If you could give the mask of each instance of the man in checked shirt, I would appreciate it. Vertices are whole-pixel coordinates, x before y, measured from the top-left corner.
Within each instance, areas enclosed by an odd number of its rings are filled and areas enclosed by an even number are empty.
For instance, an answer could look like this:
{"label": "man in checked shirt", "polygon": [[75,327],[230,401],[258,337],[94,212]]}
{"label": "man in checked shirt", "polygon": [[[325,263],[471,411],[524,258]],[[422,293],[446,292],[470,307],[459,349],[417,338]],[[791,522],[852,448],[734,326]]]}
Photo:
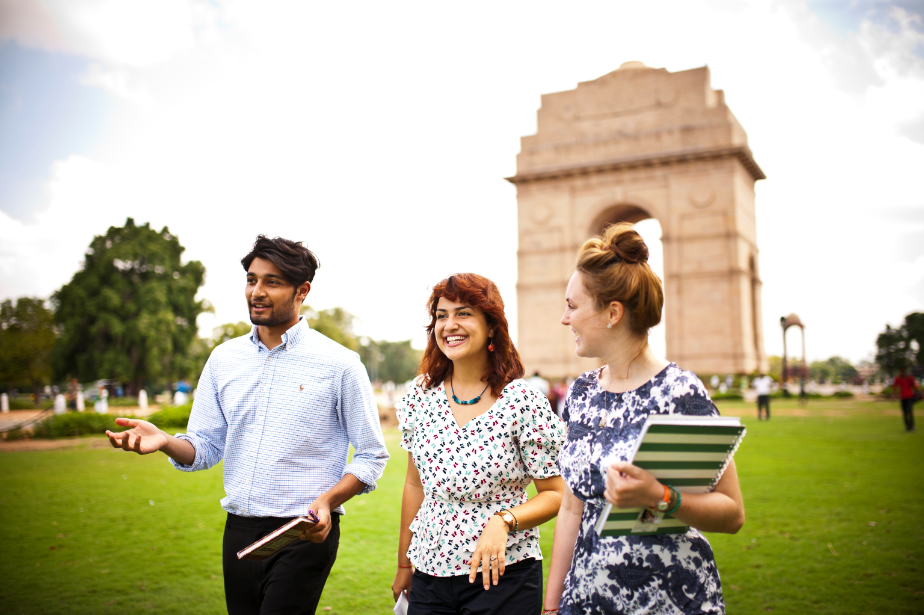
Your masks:
{"label": "man in checked shirt", "polygon": [[[226,601],[230,615],[266,613],[314,614],[337,552],[344,501],[374,489],[388,459],[370,382],[358,355],[308,327],[298,310],[309,292],[319,262],[302,243],[259,235],[251,252],[241,260],[246,273],[245,295],[253,327],[251,333],[215,348],[201,374],[186,434],[168,435],[147,421],[119,418],[117,424],[131,428],[120,433],[106,431],[113,447],[141,454],[163,451],[177,468],[184,471],[208,469],[222,460],[225,495],[220,504],[228,512],[223,541],[223,561]],[[296,516],[304,515],[310,508],[321,520],[302,537],[263,561],[237,560],[236,553]],[[347,463],[349,444],[356,450],[351,462]]]}

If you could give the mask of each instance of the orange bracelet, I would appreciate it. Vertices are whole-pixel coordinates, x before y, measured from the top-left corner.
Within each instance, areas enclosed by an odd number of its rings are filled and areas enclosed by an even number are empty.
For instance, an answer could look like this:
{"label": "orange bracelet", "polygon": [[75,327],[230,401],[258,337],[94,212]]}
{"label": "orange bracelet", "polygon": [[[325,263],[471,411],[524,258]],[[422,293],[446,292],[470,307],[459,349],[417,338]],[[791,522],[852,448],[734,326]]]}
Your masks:
{"label": "orange bracelet", "polygon": [[666,485],[662,485],[662,486],[664,490],[663,500],[662,501],[668,504],[670,504],[671,499],[672,495],[670,488]]}
{"label": "orange bracelet", "polygon": [[398,568],[407,568],[405,569],[413,568],[413,565],[404,566],[400,565],[397,565]]}

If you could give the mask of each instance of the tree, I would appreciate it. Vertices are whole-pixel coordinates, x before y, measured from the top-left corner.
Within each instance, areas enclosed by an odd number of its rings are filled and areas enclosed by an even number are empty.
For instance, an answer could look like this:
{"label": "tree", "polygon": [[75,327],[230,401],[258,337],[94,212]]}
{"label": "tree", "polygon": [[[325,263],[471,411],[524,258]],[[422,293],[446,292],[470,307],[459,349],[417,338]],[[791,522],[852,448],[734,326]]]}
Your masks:
{"label": "tree", "polygon": [[313,329],[351,350],[358,351],[359,343],[353,331],[353,327],[356,317],[341,307],[337,307],[318,311],[307,305],[302,305],[301,312],[305,317],[308,325]]}
{"label": "tree", "polygon": [[214,328],[212,337],[209,341],[209,354],[217,346],[230,340],[250,334],[252,330],[252,324],[239,321],[236,323],[227,323]]}
{"label": "tree", "polygon": [[252,328],[251,324],[240,321],[235,323],[226,323],[213,328],[211,338],[196,337],[191,344],[184,358],[178,375],[184,377],[192,383],[195,387],[204,366],[212,352],[218,345],[230,340],[250,333]]}
{"label": "tree", "polygon": [[54,314],[42,299],[22,297],[15,302],[7,300],[0,304],[0,380],[9,386],[27,382],[31,388],[36,402],[40,399],[42,387],[49,382],[52,374],[50,358],[56,339],[54,324]]}
{"label": "tree", "polygon": [[386,341],[365,340],[359,352],[362,361],[366,368],[371,380],[376,381],[402,383],[412,379],[416,375],[422,352],[412,348],[410,340],[394,342]]}
{"label": "tree", "polygon": [[824,361],[816,361],[812,362],[809,368],[809,373],[811,378],[819,382],[830,382],[834,383],[843,382],[849,382],[858,376],[858,370],[848,361],[838,356],[834,356]]}
{"label": "tree", "polygon": [[337,307],[318,311],[305,304],[301,310],[311,328],[346,347],[359,353],[363,363],[371,380],[401,382],[412,379],[416,374],[421,352],[413,349],[410,344],[410,340],[395,342],[370,340],[364,337],[361,344],[354,331],[354,324],[357,318],[341,307]]}
{"label": "tree", "polygon": [[888,323],[884,332],[880,333],[877,339],[877,347],[876,362],[880,365],[881,369],[891,377],[900,369],[906,369],[924,365],[924,313],[915,312],[906,315],[904,321],[900,327],[893,329]]}
{"label": "tree", "polygon": [[207,302],[194,299],[204,280],[205,268],[200,261],[180,262],[185,249],[166,227],[157,232],[147,224],[137,226],[132,218],[128,218],[124,227],[110,227],[105,235],[95,237],[86,253],[83,268],[53,296],[61,335],[53,357],[54,371],[60,375],[71,373],[83,380],[106,378],[130,383],[136,393],[147,381],[166,382],[183,373],[185,356],[197,334],[196,317],[208,309]]}
{"label": "tree", "polygon": [[924,366],[924,313],[917,312],[906,315],[904,325],[910,339],[909,345],[914,353],[914,364],[918,366]]}

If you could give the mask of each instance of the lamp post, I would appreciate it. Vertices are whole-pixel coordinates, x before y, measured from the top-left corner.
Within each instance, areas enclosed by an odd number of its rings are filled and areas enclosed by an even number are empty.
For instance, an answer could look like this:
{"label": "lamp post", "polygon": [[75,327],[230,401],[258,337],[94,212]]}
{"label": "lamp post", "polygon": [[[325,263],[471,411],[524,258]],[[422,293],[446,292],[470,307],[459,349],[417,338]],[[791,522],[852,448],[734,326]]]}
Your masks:
{"label": "lamp post", "polygon": [[788,397],[788,390],[786,387],[788,377],[787,368],[787,351],[786,332],[787,328],[786,321],[786,316],[780,318],[780,322],[782,330],[783,344],[782,369],[781,380],[782,388],[784,397]]}
{"label": "lamp post", "polygon": [[805,367],[805,327],[798,316],[794,312],[788,316],[779,318],[782,330],[783,338],[782,377],[783,391],[784,396],[788,397],[789,393],[786,387],[788,380],[787,353],[786,332],[789,327],[796,326],[800,328],[802,333],[802,371],[804,377]]}

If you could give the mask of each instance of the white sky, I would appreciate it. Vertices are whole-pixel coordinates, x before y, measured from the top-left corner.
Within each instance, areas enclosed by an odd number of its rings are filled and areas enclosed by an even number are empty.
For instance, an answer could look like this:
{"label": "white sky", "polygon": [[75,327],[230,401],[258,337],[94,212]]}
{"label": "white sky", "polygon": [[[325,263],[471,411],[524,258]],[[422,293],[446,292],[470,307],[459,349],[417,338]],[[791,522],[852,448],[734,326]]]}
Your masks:
{"label": "white sky", "polygon": [[[571,89],[634,59],[673,71],[709,65],[713,81],[749,135],[750,148],[769,179],[756,184],[765,343],[769,354],[781,353],[778,317],[796,311],[807,325],[809,359],[839,354],[855,361],[869,357],[878,332],[924,306],[924,25],[916,3],[838,2],[708,0],[668,2],[336,3],[151,0],[32,0],[0,0],[0,123],[6,186],[0,205],[0,298],[49,295],[72,278],[93,235],[131,218],[170,229],[209,272],[201,293],[217,310],[199,319],[202,334],[221,323],[246,319],[240,262],[258,232],[306,241],[323,261],[308,302],[317,309],[340,305],[361,318],[360,332],[378,339],[422,339],[428,288],[450,272],[475,271],[497,281],[516,330],[516,191],[503,178],[514,174],[520,137],[534,133],[540,94]],[[74,100],[87,93],[86,118],[96,110],[103,120],[69,121],[60,129],[46,129],[54,114],[34,100]],[[26,70],[43,58],[75,68],[70,74]],[[17,67],[33,76],[28,83],[11,77]],[[657,223],[645,235],[658,237]]]}

